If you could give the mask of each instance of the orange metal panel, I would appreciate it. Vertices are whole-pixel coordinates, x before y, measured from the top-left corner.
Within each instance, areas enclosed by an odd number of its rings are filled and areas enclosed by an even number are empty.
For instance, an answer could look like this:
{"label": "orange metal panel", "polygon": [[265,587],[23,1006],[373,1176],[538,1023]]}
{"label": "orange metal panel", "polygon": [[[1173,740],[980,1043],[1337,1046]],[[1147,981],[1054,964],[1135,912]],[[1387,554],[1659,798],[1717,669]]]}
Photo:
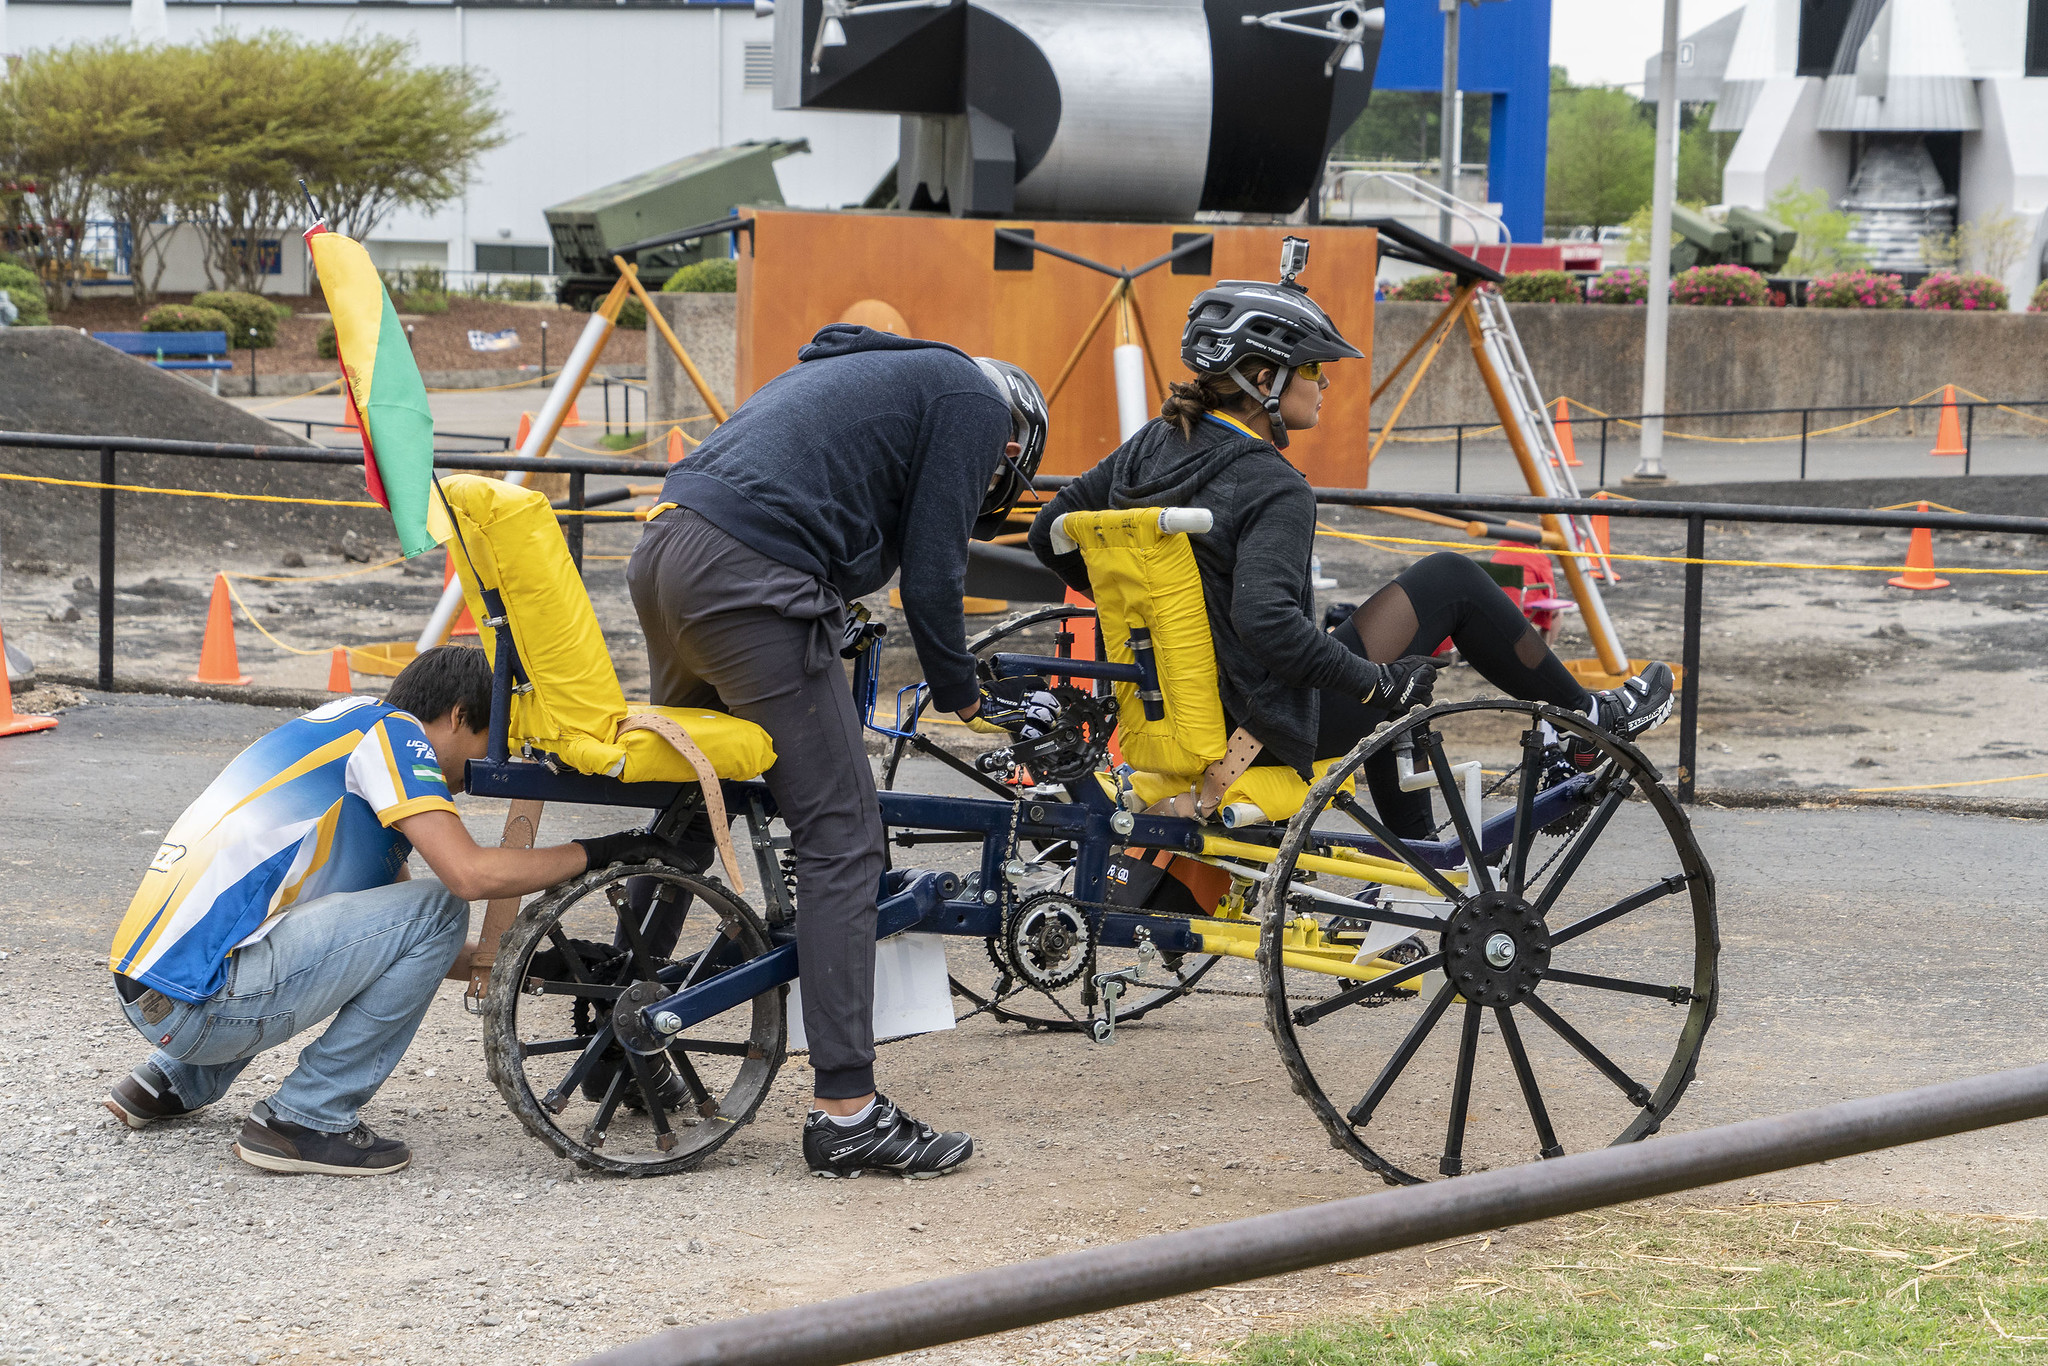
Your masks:
{"label": "orange metal panel", "polygon": [[[1296,436],[1287,454],[1316,485],[1362,488],[1365,484],[1376,233],[1363,228],[966,220],[937,215],[761,209],[756,212],[751,253],[742,237],[739,276],[736,396],[740,401],[795,361],[798,347],[861,300],[876,299],[896,309],[914,334],[1019,363],[1049,388],[1114,283],[1113,278],[1039,252],[1029,272],[993,269],[996,227],[1031,228],[1039,241],[1124,269],[1170,251],[1175,232],[1213,233],[1212,275],[1176,274],[1164,266],[1139,279],[1134,291],[1160,375],[1167,384],[1187,377],[1178,357],[1179,337],[1189,303],[1217,279],[1274,279],[1281,240],[1292,232],[1313,244],[1305,284],[1365,359],[1333,367],[1319,427]],[[1080,474],[1116,447],[1118,430],[1111,362],[1118,320],[1113,310],[1054,404],[1045,473]]]}

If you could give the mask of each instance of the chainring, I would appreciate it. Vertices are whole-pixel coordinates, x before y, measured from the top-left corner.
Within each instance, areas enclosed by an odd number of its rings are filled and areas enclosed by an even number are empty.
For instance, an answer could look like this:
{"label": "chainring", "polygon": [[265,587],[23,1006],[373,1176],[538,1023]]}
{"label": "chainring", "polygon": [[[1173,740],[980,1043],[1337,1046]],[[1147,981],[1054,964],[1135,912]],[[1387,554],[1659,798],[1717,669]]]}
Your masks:
{"label": "chainring", "polygon": [[1044,993],[1056,992],[1078,980],[1094,961],[1097,945],[1097,926],[1094,918],[1072,899],[1058,892],[1045,891],[1023,900],[1005,916],[1001,956],[997,963],[1024,983]]}

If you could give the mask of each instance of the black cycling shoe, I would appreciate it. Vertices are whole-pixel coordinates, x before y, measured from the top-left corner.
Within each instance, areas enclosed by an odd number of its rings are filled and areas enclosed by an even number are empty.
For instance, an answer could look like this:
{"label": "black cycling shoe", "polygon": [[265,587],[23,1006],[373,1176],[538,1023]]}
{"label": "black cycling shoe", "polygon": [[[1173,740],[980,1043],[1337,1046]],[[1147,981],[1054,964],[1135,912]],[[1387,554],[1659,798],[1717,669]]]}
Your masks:
{"label": "black cycling shoe", "polygon": [[[1629,742],[1668,719],[1672,708],[1674,680],[1669,666],[1661,662],[1652,662],[1643,671],[1616,688],[1593,694],[1597,704],[1596,725],[1618,739]],[[1572,765],[1582,771],[1595,767],[1599,758],[1598,752],[1590,743],[1574,738],[1567,738],[1564,751]]]}
{"label": "black cycling shoe", "polygon": [[840,1125],[821,1111],[812,1111],[804,1127],[803,1146],[806,1162],[814,1175],[826,1178],[855,1178],[867,1170],[891,1172],[909,1179],[926,1179],[947,1174],[967,1161],[974,1151],[970,1136],[958,1132],[940,1133],[902,1112],[879,1092],[868,1114],[856,1125]]}

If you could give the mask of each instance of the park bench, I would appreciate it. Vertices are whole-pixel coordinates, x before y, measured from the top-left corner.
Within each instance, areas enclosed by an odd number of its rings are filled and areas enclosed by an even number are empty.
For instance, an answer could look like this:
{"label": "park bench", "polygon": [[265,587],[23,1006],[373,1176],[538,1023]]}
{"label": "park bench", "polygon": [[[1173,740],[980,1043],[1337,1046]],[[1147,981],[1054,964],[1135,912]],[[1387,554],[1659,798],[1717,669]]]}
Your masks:
{"label": "park bench", "polygon": [[[232,362],[227,360],[228,347],[226,332],[92,332],[95,339],[129,355],[137,356],[165,370],[197,370],[213,372],[211,382],[213,392],[218,394],[218,372],[232,370]],[[195,359],[173,357],[204,357]]]}

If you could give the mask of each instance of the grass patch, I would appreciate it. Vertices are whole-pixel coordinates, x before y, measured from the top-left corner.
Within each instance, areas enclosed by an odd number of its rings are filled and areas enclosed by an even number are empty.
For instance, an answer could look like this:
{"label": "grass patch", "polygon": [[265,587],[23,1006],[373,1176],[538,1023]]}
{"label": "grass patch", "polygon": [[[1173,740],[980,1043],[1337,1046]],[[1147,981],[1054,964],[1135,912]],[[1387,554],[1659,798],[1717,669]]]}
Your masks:
{"label": "grass patch", "polygon": [[625,450],[644,445],[647,439],[645,432],[636,430],[616,432],[599,437],[597,445],[601,448],[609,450]]}
{"label": "grass patch", "polygon": [[1532,1366],[1538,1363],[1796,1363],[1800,1366],[1848,1366],[1852,1363],[2048,1361],[2048,1227],[2030,1221],[1934,1215],[1825,1204],[1676,1210],[1622,1210],[1564,1220],[1544,1231],[1540,1250],[1476,1267],[1413,1307],[1376,1320],[1350,1319],[1242,1339],[1200,1359],[1254,1366]]}

